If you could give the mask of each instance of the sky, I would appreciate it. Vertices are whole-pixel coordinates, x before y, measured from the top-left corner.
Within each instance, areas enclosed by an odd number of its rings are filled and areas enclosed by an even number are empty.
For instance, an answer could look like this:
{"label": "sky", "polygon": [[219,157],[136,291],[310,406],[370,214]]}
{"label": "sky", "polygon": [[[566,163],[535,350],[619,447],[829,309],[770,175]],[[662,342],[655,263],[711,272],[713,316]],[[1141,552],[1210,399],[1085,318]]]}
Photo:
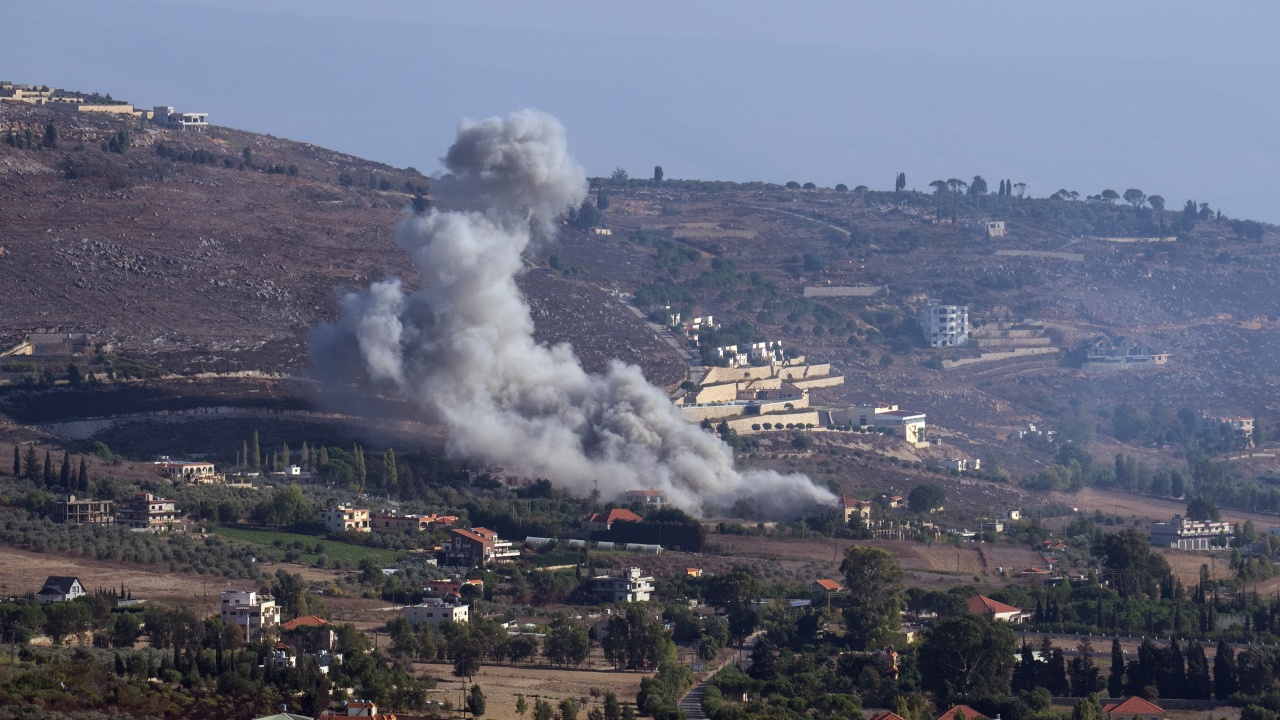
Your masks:
{"label": "sky", "polygon": [[1087,194],[1134,188],[1163,196],[1171,208],[1193,198],[1229,215],[1280,223],[1280,93],[1275,93],[1280,61],[1271,36],[1280,23],[1279,3],[1103,2],[1042,3],[925,1],[768,3],[757,0],[624,3],[390,0],[11,0],[8,17],[57,17],[58,32],[8,33],[0,47],[0,79],[108,93],[139,105],[208,112],[212,123],[309,142],[397,166],[435,173],[459,122],[532,107],[554,114],[566,125],[572,152],[593,176],[619,168],[646,177],[660,164],[669,178],[814,182],[889,189],[897,172],[906,172],[908,187],[923,190],[935,179],[1008,178],[1041,198],[1061,188]]}

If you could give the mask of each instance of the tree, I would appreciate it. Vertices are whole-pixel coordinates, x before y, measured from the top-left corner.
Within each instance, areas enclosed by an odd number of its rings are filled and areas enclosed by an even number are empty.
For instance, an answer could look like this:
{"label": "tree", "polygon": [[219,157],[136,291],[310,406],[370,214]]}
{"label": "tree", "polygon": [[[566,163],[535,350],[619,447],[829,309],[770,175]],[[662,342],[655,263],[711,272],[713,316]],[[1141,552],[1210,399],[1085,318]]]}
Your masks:
{"label": "tree", "polygon": [[552,705],[547,700],[537,699],[535,703],[533,715],[533,720],[553,720],[554,711]]}
{"label": "tree", "polygon": [[1104,720],[1104,716],[1101,708],[1095,696],[1091,694],[1081,697],[1074,706],[1072,711],[1071,720]]}
{"label": "tree", "polygon": [[522,718],[529,708],[525,696],[521,693],[517,693],[516,698],[516,702],[515,709]]}
{"label": "tree", "polygon": [[485,715],[486,705],[486,699],[479,685],[472,685],[471,689],[466,701],[467,709],[474,717],[479,717]]}
{"label": "tree", "polygon": [[1164,227],[1164,213],[1166,201],[1162,196],[1156,195],[1152,195],[1147,197],[1146,201],[1153,209],[1157,214],[1159,230],[1163,233]]}
{"label": "tree", "polygon": [[13,450],[14,450],[13,465],[13,476],[16,478],[22,476],[22,466],[20,453],[18,445],[15,444]]}
{"label": "tree", "polygon": [[848,186],[842,183],[838,183],[835,187],[836,192],[842,192],[840,193],[848,192]]}
{"label": "tree", "polygon": [[609,206],[609,201],[608,197],[605,193],[602,187],[598,192],[596,200],[596,206],[601,211],[607,210]]}
{"label": "tree", "polygon": [[881,548],[853,545],[848,548],[840,569],[845,576],[848,590],[848,604],[844,612],[846,628],[857,649],[864,649],[877,646],[899,628],[905,595],[904,573],[895,556]]}
{"label": "tree", "polygon": [[64,455],[60,470],[59,479],[60,487],[68,489],[72,488],[71,481],[71,467],[69,457],[69,453],[64,451]]}
{"label": "tree", "polygon": [[658,165],[654,169],[653,178],[654,182],[662,182],[664,176],[664,172],[662,166]]}
{"label": "tree", "polygon": [[383,461],[383,483],[385,488],[389,491],[394,491],[398,484],[398,474],[395,454],[393,448],[389,448],[384,452]]}
{"label": "tree", "polygon": [[904,172],[899,172],[896,177],[895,182],[895,192],[900,192],[904,190],[906,186],[906,176]]}
{"label": "tree", "polygon": [[978,615],[964,614],[941,623],[928,632],[919,654],[920,672],[926,688],[934,691],[938,697],[951,697],[953,693],[970,694],[976,697],[1009,695],[1016,648],[1015,637],[1006,623],[992,621]]}
{"label": "tree", "polygon": [[67,369],[67,376],[69,384],[73,386],[79,386],[83,381],[83,374],[75,363],[69,363]]}
{"label": "tree", "polygon": [[1085,697],[1090,696],[1099,691],[1099,671],[1093,660],[1093,650],[1090,642],[1085,638],[1077,645],[1077,656],[1070,662],[1070,676],[1071,694],[1077,697]]}
{"label": "tree", "polygon": [[1227,641],[1224,639],[1219,641],[1216,651],[1213,667],[1213,680],[1214,698],[1224,702],[1237,691],[1237,669],[1235,651]]}
{"label": "tree", "polygon": [[34,445],[29,445],[24,460],[25,471],[24,475],[26,479],[38,484],[41,479],[43,474]]}
{"label": "tree", "polygon": [[589,654],[591,645],[587,630],[567,615],[561,614],[549,625],[543,651],[548,660],[554,664],[579,666],[584,662]]}
{"label": "tree", "polygon": [[58,145],[58,132],[56,126],[51,123],[48,123],[45,128],[43,146],[48,149],[56,149]]}
{"label": "tree", "polygon": [[1125,191],[1122,198],[1136,209],[1141,206],[1146,200],[1146,196],[1144,192],[1139,189],[1131,188]]}
{"label": "tree", "polygon": [[801,184],[796,181],[789,181],[785,183],[785,188],[795,190],[801,189]]}
{"label": "tree", "polygon": [[619,185],[626,184],[629,180],[629,175],[626,170],[618,166],[612,173],[610,177],[611,184]]}
{"label": "tree", "polygon": [[584,200],[576,212],[572,216],[571,220],[574,227],[582,230],[586,230],[599,224],[601,218],[601,214],[598,208],[589,200]]}
{"label": "tree", "polygon": [[576,702],[570,698],[563,698],[559,705],[559,716],[558,720],[577,720],[579,708]]}
{"label": "tree", "polygon": [[51,457],[51,451],[47,449],[46,454],[44,459],[42,476],[43,478],[43,485],[46,487],[53,487],[54,475],[53,465]]}
{"label": "tree", "polygon": [[975,175],[969,187],[969,194],[977,197],[988,193],[988,185],[984,178],[979,175]]}
{"label": "tree", "polygon": [[77,489],[87,494],[89,490],[89,480],[87,470],[87,465],[85,457],[81,456],[79,465],[79,469],[77,481]]}
{"label": "tree", "polygon": [[1026,183],[1020,182],[1013,185],[1012,188],[1016,193],[1018,198],[1023,198],[1028,187]]}
{"label": "tree", "polygon": [[1124,675],[1125,665],[1123,652],[1118,638],[1113,638],[1111,653],[1111,662],[1107,688],[1108,692],[1111,697],[1119,697],[1123,691],[1124,685]]}
{"label": "tree", "polygon": [[1198,521],[1209,521],[1216,522],[1221,520],[1221,512],[1211,501],[1203,497],[1197,497],[1189,501],[1186,512],[1187,518]]}
{"label": "tree", "polygon": [[908,495],[908,507],[912,512],[921,513],[926,513],[943,506],[945,501],[945,494],[940,488],[931,484],[923,484],[914,488]]}
{"label": "tree", "polygon": [[[262,464],[262,459],[259,440],[259,434],[256,429],[253,434],[252,449],[252,456],[250,469],[257,470],[261,468]],[[246,147],[246,152],[249,150]]]}
{"label": "tree", "polygon": [[1112,204],[1121,197],[1119,193],[1111,189],[1106,189],[1099,195],[1100,199],[1110,204]]}

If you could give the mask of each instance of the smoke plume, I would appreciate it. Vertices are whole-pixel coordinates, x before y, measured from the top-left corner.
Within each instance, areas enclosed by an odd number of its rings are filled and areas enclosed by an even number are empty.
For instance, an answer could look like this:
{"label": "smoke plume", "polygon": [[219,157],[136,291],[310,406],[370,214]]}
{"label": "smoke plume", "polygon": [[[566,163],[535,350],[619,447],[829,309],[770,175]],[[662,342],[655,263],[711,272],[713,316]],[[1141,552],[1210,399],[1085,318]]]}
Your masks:
{"label": "smoke plume", "polygon": [[438,211],[404,219],[397,232],[397,242],[410,252],[423,281],[421,290],[407,294],[398,280],[388,280],[345,296],[338,322],[313,329],[310,348],[318,371],[332,382],[349,382],[354,378],[392,387],[449,430],[448,451],[455,456],[503,465],[584,495],[597,487],[605,500],[618,499],[626,490],[651,487],[666,491],[671,502],[691,512],[727,507],[740,497],[753,497],[769,515],[792,515],[816,503],[830,503],[834,496],[802,475],[783,475],[769,470],[736,471],[731,450],[715,436],[684,420],[662,390],[649,384],[638,367],[614,360],[604,375],[587,374],[568,344],[549,346],[534,341],[531,312],[515,282],[533,232],[582,202],[587,190],[584,170],[568,154],[562,125],[548,114],[526,110],[501,118],[462,123],[444,161],[460,192],[486,209],[482,212]]}

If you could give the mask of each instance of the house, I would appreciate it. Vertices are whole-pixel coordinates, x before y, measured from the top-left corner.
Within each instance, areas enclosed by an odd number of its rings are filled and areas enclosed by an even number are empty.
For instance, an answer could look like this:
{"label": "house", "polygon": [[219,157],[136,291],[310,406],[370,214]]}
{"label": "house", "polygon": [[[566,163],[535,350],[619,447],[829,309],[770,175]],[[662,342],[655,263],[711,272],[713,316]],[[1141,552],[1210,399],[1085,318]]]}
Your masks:
{"label": "house", "polygon": [[968,602],[968,609],[970,613],[977,614],[992,620],[1013,623],[1020,623],[1024,617],[1023,611],[1016,607],[1005,604],[985,596],[978,595],[971,598]]}
{"label": "house", "polygon": [[1238,416],[1213,416],[1202,412],[1204,422],[1222,424],[1227,426],[1235,437],[1239,438],[1244,449],[1255,447],[1255,421],[1254,417]]}
{"label": "house", "polygon": [[481,579],[465,579],[456,575],[450,579],[431,580],[427,582],[426,589],[432,592],[439,593],[443,595],[460,597],[463,588],[469,586],[474,587],[482,591],[484,587],[484,581]]}
{"label": "house", "polygon": [[199,484],[208,484],[217,478],[215,467],[214,463],[173,461],[166,457],[154,463],[158,474],[173,480],[179,480]]}
{"label": "house", "polygon": [[964,345],[968,340],[970,329],[968,306],[954,305],[943,305],[937,300],[927,300],[919,319],[926,340],[931,347],[952,347]]}
{"label": "house", "polygon": [[864,405],[858,405],[842,410],[832,410],[831,415],[832,423],[836,425],[847,425],[863,427],[870,425],[892,429],[894,435],[900,437],[916,448],[925,447],[929,445],[926,428],[926,413],[901,410],[897,404],[872,403]]}
{"label": "house", "polygon": [[67,576],[49,576],[36,596],[39,603],[44,604],[55,602],[71,601],[86,594],[78,578]]}
{"label": "house", "polygon": [[403,615],[410,624],[416,626],[424,621],[436,627],[445,622],[465,623],[469,621],[469,605],[462,603],[450,603],[440,599],[427,598],[422,604],[402,608]]}
{"label": "house", "polygon": [[254,641],[261,637],[262,633],[280,625],[280,608],[276,606],[273,597],[252,591],[225,590],[221,593],[220,616],[224,622],[240,626],[244,632],[244,636],[247,641]]}
{"label": "house", "polygon": [[864,501],[848,495],[842,495],[839,501],[839,505],[843,514],[844,523],[848,525],[856,515],[864,524],[871,519],[872,507],[872,503],[868,501]]}
{"label": "house", "polygon": [[592,593],[597,601],[618,603],[631,602],[645,602],[649,600],[654,588],[654,578],[650,576],[644,576],[641,569],[637,567],[629,567],[617,575],[605,575],[592,577]]}
{"label": "house", "polygon": [[988,717],[967,705],[956,705],[938,718],[937,720],[960,720],[961,714],[965,720],[990,720]]}
{"label": "house", "polygon": [[331,652],[336,647],[337,637],[332,625],[324,619],[314,615],[301,616],[280,625],[281,637],[292,645],[310,653],[315,653],[325,651]]}
{"label": "house", "polygon": [[50,506],[51,516],[55,522],[77,524],[114,524],[113,501],[80,499],[73,495],[64,495],[61,499],[53,502]]}
{"label": "house", "polygon": [[383,513],[371,518],[370,525],[373,530],[382,531],[406,531],[421,532],[434,528],[451,526],[457,521],[457,516],[445,516],[433,514],[423,515],[401,515],[394,513]]}
{"label": "house", "polygon": [[1005,221],[988,221],[984,223],[984,228],[986,236],[990,238],[1004,237],[1006,234],[1006,228]]}
{"label": "house", "polygon": [[374,718],[378,720],[396,720],[396,716],[392,714],[380,714],[375,703],[368,701],[346,701],[345,706],[345,712],[338,714],[321,714],[316,716],[315,720],[340,720],[341,718],[360,717]]}
{"label": "house", "polygon": [[1101,708],[1109,720],[1164,720],[1166,713],[1162,708],[1137,696],[1133,696],[1119,703],[1110,703]]}
{"label": "house", "polygon": [[884,711],[871,716],[870,720],[906,720],[892,711]]}
{"label": "house", "polygon": [[643,518],[627,508],[615,508],[603,513],[594,513],[583,521],[583,529],[589,531],[606,531],[611,529],[614,522],[643,522]]}
{"label": "house", "polygon": [[512,543],[499,538],[496,532],[484,528],[456,529],[451,530],[450,537],[443,547],[446,563],[454,565],[481,566],[493,563],[506,563],[519,556],[519,551],[512,548]]}
{"label": "house", "polygon": [[1042,550],[1047,552],[1050,551],[1064,551],[1068,549],[1068,546],[1061,540],[1054,538],[1050,538],[1042,541]]}
{"label": "house", "polygon": [[1122,370],[1166,365],[1170,354],[1160,352],[1145,344],[1122,337],[1115,338],[1101,337],[1085,345],[1085,359],[1081,367],[1087,371],[1104,370]]}
{"label": "house", "polygon": [[208,113],[192,112],[175,112],[172,106],[153,106],[152,121],[162,127],[184,131],[195,131],[202,132],[208,129],[209,125],[207,121]]}
{"label": "house", "polygon": [[1176,514],[1169,523],[1152,522],[1150,532],[1150,541],[1152,545],[1182,550],[1208,550],[1216,546],[1225,549],[1235,532],[1235,524],[1228,522],[1196,521]]}
{"label": "house", "polygon": [[893,495],[891,496],[886,496],[885,501],[888,507],[892,509],[900,509],[906,507],[906,502],[902,496]]}
{"label": "house", "polygon": [[135,530],[148,530],[155,531],[172,529],[179,519],[175,502],[143,492],[139,492],[129,499],[121,502],[116,521]]}
{"label": "house", "polygon": [[685,569],[686,577],[697,578],[703,577],[703,569],[701,568],[689,567]]}
{"label": "house", "polygon": [[346,532],[361,532],[366,533],[371,532],[371,523],[369,510],[365,508],[355,508],[344,505],[340,505],[336,508],[325,510],[319,514],[319,520],[324,526],[327,532],[336,534]]}
{"label": "house", "polygon": [[647,506],[663,506],[667,504],[666,494],[655,489],[649,488],[650,489],[629,490],[624,495],[624,501],[629,504],[634,503]]}
{"label": "house", "polygon": [[840,592],[846,589],[845,587],[835,580],[827,579],[819,579],[814,582],[816,588],[824,592],[831,593]]}

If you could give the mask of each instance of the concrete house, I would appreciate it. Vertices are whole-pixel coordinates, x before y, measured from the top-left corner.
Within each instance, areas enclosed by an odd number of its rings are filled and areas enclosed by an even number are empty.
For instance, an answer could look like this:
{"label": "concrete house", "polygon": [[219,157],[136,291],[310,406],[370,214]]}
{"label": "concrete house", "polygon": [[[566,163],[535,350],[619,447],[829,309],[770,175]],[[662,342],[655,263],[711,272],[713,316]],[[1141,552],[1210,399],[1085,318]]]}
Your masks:
{"label": "concrete house", "polygon": [[592,593],[597,601],[618,603],[633,602],[645,602],[649,600],[654,589],[654,577],[644,575],[639,567],[629,567],[617,575],[600,575],[592,578]]}
{"label": "concrete house", "polygon": [[242,628],[246,640],[251,641],[259,639],[263,633],[280,625],[280,609],[275,603],[273,597],[252,591],[225,590],[221,593],[220,604],[220,617],[225,622],[238,625]]}
{"label": "concrete house", "polygon": [[970,329],[968,306],[942,304],[937,300],[927,300],[924,308],[918,318],[926,340],[931,347],[954,347],[964,345],[968,341]]}
{"label": "concrete house", "polygon": [[469,621],[469,605],[459,603],[449,603],[439,599],[426,599],[422,604],[404,607],[402,611],[405,618],[412,625],[418,625],[424,621],[436,627],[445,622],[465,623]]}
{"label": "concrete house", "polygon": [[1169,523],[1152,522],[1150,532],[1150,544],[1182,550],[1213,550],[1215,538],[1221,540],[1223,549],[1227,548],[1227,542],[1235,535],[1235,524],[1228,522],[1197,521],[1176,514]]}
{"label": "concrete house", "polygon": [[483,528],[466,529],[456,528],[451,531],[450,536],[443,548],[447,564],[473,566],[481,566],[493,563],[508,563],[519,556],[519,550],[513,548],[510,541],[500,539],[496,532]]}
{"label": "concrete house", "polygon": [[61,499],[53,502],[50,506],[52,516],[55,522],[78,524],[113,524],[115,520],[112,501],[84,499],[79,499],[74,495],[63,495]]}
{"label": "concrete house", "polygon": [[329,533],[358,532],[371,533],[371,524],[370,513],[367,508],[355,508],[342,505],[336,508],[325,510],[319,514],[319,519]]}
{"label": "concrete house", "polygon": [[858,517],[865,523],[871,519],[873,504],[869,501],[864,501],[848,495],[842,495],[839,501],[839,505],[843,514],[843,520],[846,525],[850,524],[854,517]]}
{"label": "concrete house", "polygon": [[37,601],[42,604],[71,601],[86,594],[78,578],[67,576],[49,576],[36,596]]}
{"label": "concrete house", "polygon": [[642,505],[663,506],[667,504],[665,493],[651,488],[649,489],[628,490],[624,495],[624,501],[629,504],[632,503],[637,503]]}
{"label": "concrete house", "polygon": [[179,520],[175,502],[146,493],[140,492],[121,503],[117,516],[117,522],[136,530],[160,531],[173,528]]}

